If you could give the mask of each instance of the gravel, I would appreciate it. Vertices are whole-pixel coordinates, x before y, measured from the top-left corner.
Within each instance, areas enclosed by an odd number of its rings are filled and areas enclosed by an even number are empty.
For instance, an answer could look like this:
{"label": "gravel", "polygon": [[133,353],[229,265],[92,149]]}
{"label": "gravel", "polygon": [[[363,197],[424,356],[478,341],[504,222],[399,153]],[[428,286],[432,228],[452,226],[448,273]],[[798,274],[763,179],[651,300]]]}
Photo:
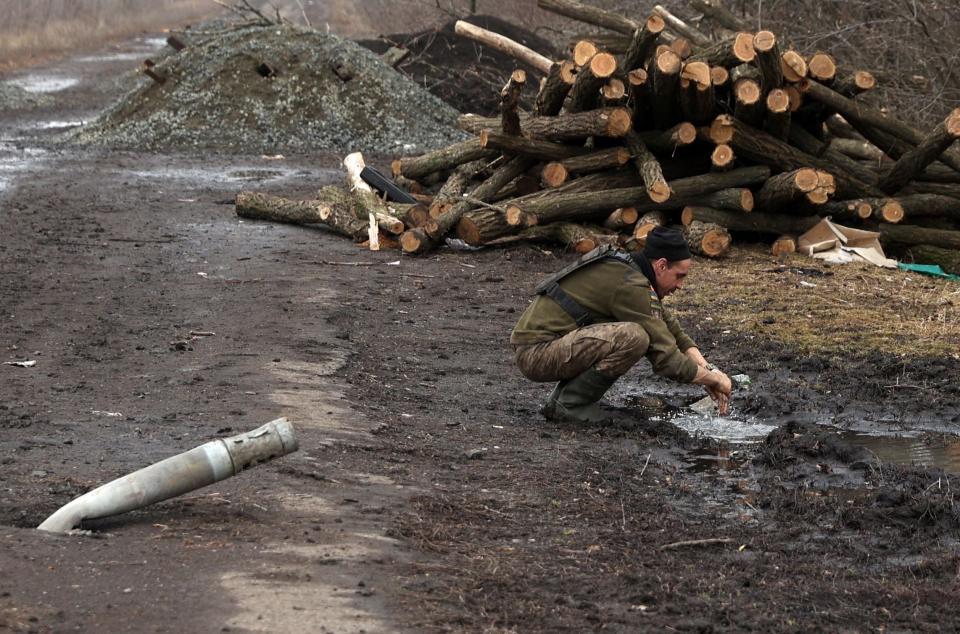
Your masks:
{"label": "gravel", "polygon": [[[338,36],[296,26],[237,27],[212,33],[188,33],[190,47],[155,60],[154,71],[167,79],[162,85],[138,73],[129,78],[137,85],[99,119],[65,137],[68,143],[140,150],[183,150],[208,148],[227,151],[273,153],[298,150],[359,151],[398,155],[416,154],[466,138],[455,126],[458,112],[387,65],[374,53]],[[264,63],[277,72],[265,77],[257,69]]]}

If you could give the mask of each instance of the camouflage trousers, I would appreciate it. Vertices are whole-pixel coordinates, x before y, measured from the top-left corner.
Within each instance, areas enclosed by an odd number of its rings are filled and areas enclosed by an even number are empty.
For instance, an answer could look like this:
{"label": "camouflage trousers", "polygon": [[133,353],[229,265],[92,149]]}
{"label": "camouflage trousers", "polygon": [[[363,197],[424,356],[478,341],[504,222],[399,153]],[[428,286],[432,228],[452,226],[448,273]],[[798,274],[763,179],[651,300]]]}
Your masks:
{"label": "camouflage trousers", "polygon": [[562,337],[546,342],[517,346],[514,353],[516,364],[524,376],[533,381],[542,382],[570,379],[592,368],[604,375],[611,377],[618,377],[624,374],[645,355],[649,345],[649,337],[641,326],[632,322],[614,322],[591,325],[574,330]]}

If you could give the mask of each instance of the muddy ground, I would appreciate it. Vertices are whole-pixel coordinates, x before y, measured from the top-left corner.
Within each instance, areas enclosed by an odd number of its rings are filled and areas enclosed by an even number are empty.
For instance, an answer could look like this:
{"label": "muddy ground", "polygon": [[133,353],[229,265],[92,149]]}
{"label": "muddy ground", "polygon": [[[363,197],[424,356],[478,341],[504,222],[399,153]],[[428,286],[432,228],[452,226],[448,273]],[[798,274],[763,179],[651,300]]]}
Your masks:
{"label": "muddy ground", "polygon": [[[527,383],[512,366],[507,335],[536,281],[571,256],[530,246],[472,252],[445,250],[421,259],[365,251],[319,229],[240,221],[230,202],[243,187],[300,197],[341,178],[337,155],[176,155],[54,149],[47,144],[61,123],[90,118],[120,93],[110,78],[127,62],[71,60],[30,72],[80,80],[42,104],[2,112],[0,297],[3,361],[37,361],[33,367],[0,365],[0,629],[22,632],[105,631],[393,632],[398,631],[950,631],[960,622],[960,508],[956,504],[957,344],[955,328],[928,306],[904,306],[929,329],[912,336],[943,345],[912,346],[910,332],[856,349],[787,342],[775,325],[798,331],[821,313],[783,309],[746,324],[726,321],[730,306],[744,306],[759,317],[779,290],[850,277],[872,291],[856,298],[856,308],[886,309],[906,286],[942,302],[944,319],[955,314],[957,287],[870,268],[838,273],[815,263],[775,262],[759,247],[739,247],[729,262],[698,262],[697,273],[674,304],[708,357],[753,379],[734,400],[734,427],[774,432],[740,444],[689,434],[672,422],[675,410],[700,397],[697,390],[650,379],[642,366],[623,379],[613,398],[636,409],[640,422],[632,429],[588,429],[545,422],[537,411],[550,386]],[[85,523],[85,532],[64,536],[41,534],[32,528],[70,499],[105,481],[212,439],[251,429],[281,415],[297,427],[301,451],[214,486],[121,517]],[[846,430],[904,432],[919,430],[912,444],[936,448],[946,468],[898,465],[847,439]],[[859,340],[865,328],[848,322],[846,340]],[[838,304],[831,309],[838,321],[855,307]],[[138,40],[119,53],[151,46]]]}

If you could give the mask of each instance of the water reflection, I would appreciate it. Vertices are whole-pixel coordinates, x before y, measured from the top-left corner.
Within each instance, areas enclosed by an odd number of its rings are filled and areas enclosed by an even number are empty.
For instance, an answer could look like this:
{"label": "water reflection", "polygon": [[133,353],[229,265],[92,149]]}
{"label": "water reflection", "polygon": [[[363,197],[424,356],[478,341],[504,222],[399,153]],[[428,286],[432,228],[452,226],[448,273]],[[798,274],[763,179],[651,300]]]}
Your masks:
{"label": "water reflection", "polygon": [[960,437],[946,435],[900,436],[896,437],[864,434],[852,432],[840,432],[839,437],[851,443],[865,447],[876,455],[881,461],[900,464],[915,464],[927,467],[938,467],[953,473],[960,473]]}

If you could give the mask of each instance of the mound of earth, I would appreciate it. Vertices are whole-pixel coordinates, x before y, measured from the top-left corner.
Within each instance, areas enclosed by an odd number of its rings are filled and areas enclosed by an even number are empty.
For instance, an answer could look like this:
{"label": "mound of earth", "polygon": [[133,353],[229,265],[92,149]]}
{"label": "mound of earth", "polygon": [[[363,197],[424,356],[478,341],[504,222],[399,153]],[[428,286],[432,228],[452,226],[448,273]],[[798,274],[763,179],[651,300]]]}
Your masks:
{"label": "mound of earth", "polygon": [[344,153],[357,150],[382,153],[421,152],[464,138],[455,128],[456,111],[381,61],[377,55],[350,41],[309,29],[287,26],[227,29],[191,42],[189,47],[158,61],[152,70],[167,80],[159,84],[144,76],[135,88],[100,118],[71,136],[75,143],[144,150],[208,148],[245,152],[268,152],[321,149]]}
{"label": "mound of earth", "polygon": [[[398,70],[462,113],[474,113],[488,116],[498,114],[499,92],[514,69],[520,68],[528,72],[528,83],[521,102],[523,109],[532,109],[537,90],[535,80],[541,76],[540,72],[506,54],[456,34],[454,30],[455,21],[450,21],[440,27],[413,33],[388,35],[375,39],[357,41],[361,45],[381,54],[392,46],[409,49],[410,55],[397,66]],[[470,16],[466,21],[505,36],[551,58],[556,56],[555,46],[550,42],[523,28],[492,16]]]}

